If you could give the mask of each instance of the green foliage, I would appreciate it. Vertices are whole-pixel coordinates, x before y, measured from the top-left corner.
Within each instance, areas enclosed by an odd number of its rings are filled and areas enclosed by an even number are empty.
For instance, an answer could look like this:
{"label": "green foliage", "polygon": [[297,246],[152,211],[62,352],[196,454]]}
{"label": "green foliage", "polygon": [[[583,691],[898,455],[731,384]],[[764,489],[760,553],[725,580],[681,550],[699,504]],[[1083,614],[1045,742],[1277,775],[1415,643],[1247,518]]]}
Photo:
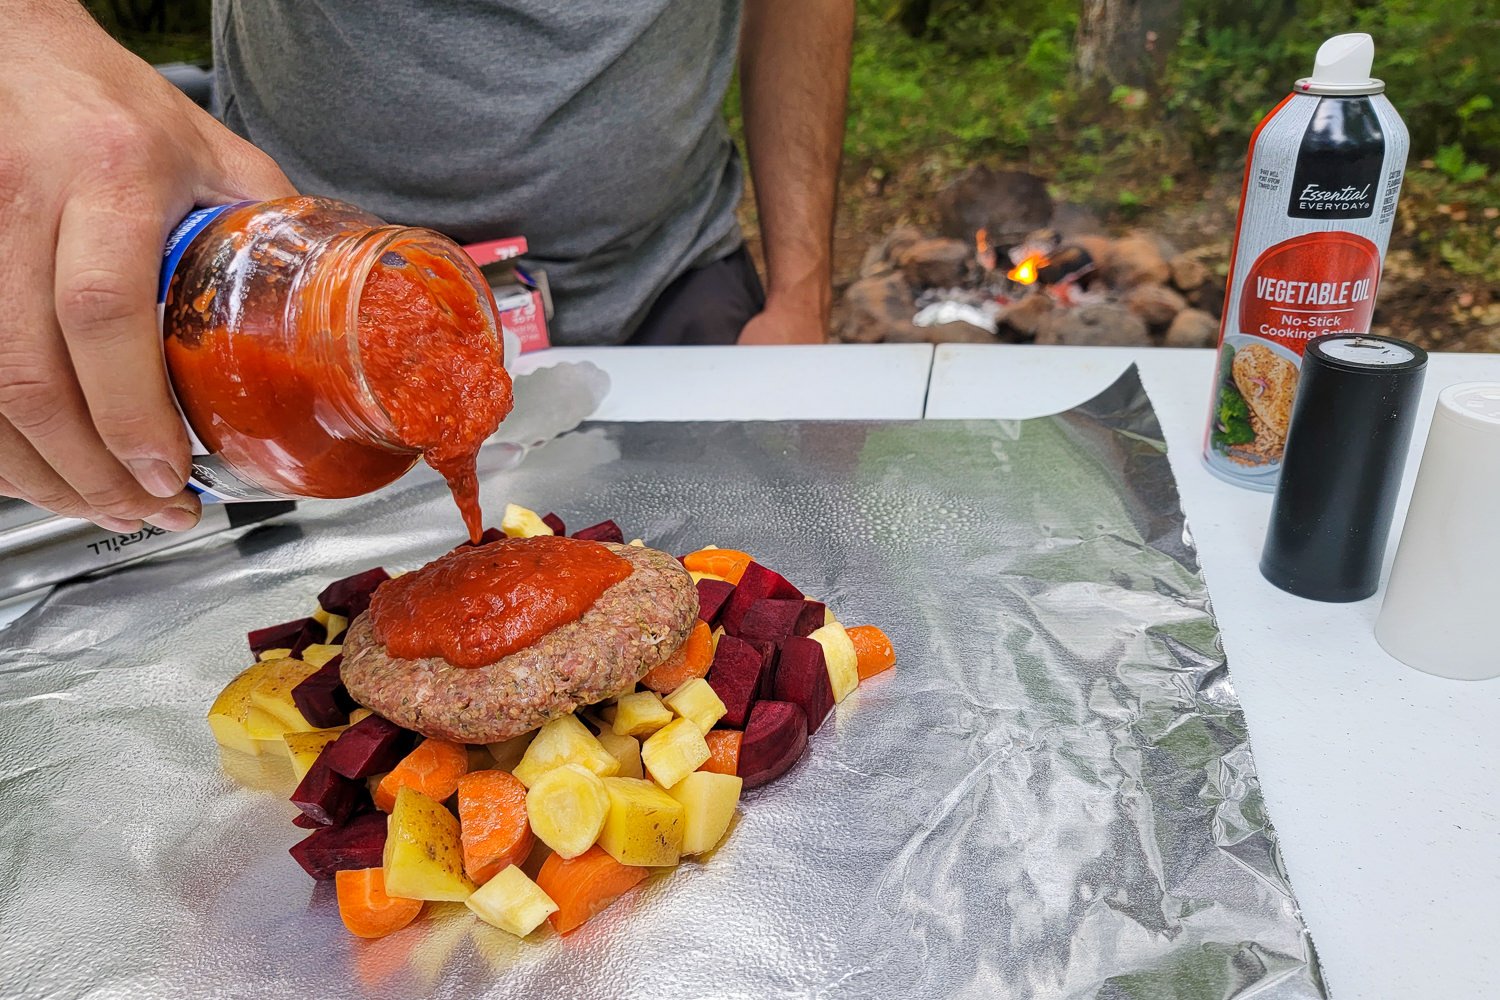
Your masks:
{"label": "green foliage", "polygon": [[855,163],[886,163],[924,155],[947,165],[990,155],[1021,155],[1035,137],[1054,133],[1071,68],[1072,14],[1059,15],[1039,7],[1032,13],[991,3],[932,0],[922,37],[913,38],[905,29],[902,9],[886,0],[859,0],[860,19],[853,54],[846,153]]}
{"label": "green foliage", "polygon": [[1211,432],[1211,445],[1220,448],[1230,447],[1249,443],[1256,438],[1248,405],[1233,379],[1232,366],[1235,350],[1226,343],[1221,349],[1219,371],[1218,396],[1215,405],[1215,420]]}

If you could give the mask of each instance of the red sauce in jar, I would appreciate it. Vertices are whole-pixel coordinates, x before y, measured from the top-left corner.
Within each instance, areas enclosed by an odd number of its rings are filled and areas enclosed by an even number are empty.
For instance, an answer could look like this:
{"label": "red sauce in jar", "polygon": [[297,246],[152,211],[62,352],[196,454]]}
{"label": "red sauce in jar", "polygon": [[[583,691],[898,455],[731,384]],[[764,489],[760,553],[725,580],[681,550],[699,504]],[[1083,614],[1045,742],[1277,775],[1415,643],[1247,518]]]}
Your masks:
{"label": "red sauce in jar", "polygon": [[369,610],[375,636],[393,656],[410,659],[438,657],[465,669],[485,666],[536,643],[549,632],[580,619],[608,588],[630,576],[631,563],[599,543],[556,536],[542,536],[526,539],[505,539],[482,546],[458,548],[421,568],[385,582],[376,591]]}
{"label": "red sauce in jar", "polygon": [[201,446],[194,455],[194,483],[217,498],[247,500],[281,497],[337,498],[362,495],[396,480],[423,457],[448,481],[474,542],[482,535],[475,461],[480,446],[512,408],[512,395],[494,303],[481,272],[455,243],[431,231],[391,226],[352,206],[322,198],[296,197],[227,207],[167,249],[181,258],[164,272],[163,323],[165,356],[178,403]]}
{"label": "red sauce in jar", "polygon": [[364,373],[374,395],[389,415],[401,442],[421,450],[427,463],[447,480],[473,542],[478,542],[483,530],[476,474],[477,451],[512,408],[512,383],[506,370],[496,362],[496,348],[468,282],[446,259],[407,248],[392,265],[378,264],[367,277],[359,304],[359,347]]}

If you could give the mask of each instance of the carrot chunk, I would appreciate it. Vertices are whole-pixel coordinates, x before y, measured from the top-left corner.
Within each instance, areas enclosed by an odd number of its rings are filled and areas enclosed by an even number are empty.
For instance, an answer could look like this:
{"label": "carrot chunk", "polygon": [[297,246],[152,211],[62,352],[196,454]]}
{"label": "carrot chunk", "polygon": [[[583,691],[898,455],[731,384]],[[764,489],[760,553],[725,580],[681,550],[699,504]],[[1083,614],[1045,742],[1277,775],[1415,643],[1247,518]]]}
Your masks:
{"label": "carrot chunk", "polygon": [[639,683],[660,694],[669,694],[688,681],[706,676],[712,664],[714,653],[711,629],[706,622],[699,620],[694,626],[687,639],[669,659],[646,674]]}
{"label": "carrot chunk", "polygon": [[538,873],[537,884],[558,906],[558,910],[548,917],[559,934],[567,935],[607,908],[618,898],[645,878],[649,872],[647,868],[621,865],[596,845],[583,854],[566,860],[555,854],[549,856]]}
{"label": "carrot chunk", "polygon": [[710,548],[687,554],[681,558],[684,567],[690,571],[709,574],[726,580],[733,584],[738,584],[746,569],[752,560],[751,556],[738,550]]}
{"label": "carrot chunk", "polygon": [[341,918],[351,933],[364,938],[379,938],[394,932],[410,924],[421,912],[424,903],[419,900],[390,896],[385,892],[383,868],[339,870],[335,875],[336,895]]}
{"label": "carrot chunk", "polygon": [[532,849],[535,840],[528,821],[525,785],[511,773],[499,770],[483,770],[464,775],[457,784],[457,800],[465,871],[475,883],[483,884],[510,865],[522,866]]}
{"label": "carrot chunk", "polygon": [[861,681],[894,667],[896,660],[896,654],[890,640],[882,630],[872,624],[847,628],[847,633],[854,646],[856,654],[858,676]]}
{"label": "carrot chunk", "polygon": [[459,781],[468,770],[468,752],[465,745],[437,739],[425,739],[384,777],[376,788],[374,797],[377,807],[387,813],[393,810],[398,788],[408,787],[437,802],[443,802],[455,792]]}
{"label": "carrot chunk", "polygon": [[710,759],[700,766],[699,770],[731,775],[737,775],[738,759],[743,733],[732,730],[712,730],[704,736],[710,751]]}

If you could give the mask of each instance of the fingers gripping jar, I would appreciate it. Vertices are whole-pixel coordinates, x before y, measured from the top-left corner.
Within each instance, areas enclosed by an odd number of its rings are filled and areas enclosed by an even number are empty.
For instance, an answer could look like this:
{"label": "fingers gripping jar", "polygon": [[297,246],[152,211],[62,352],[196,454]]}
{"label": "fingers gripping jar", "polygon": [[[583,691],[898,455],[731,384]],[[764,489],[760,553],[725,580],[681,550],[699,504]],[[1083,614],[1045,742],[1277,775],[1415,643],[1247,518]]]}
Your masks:
{"label": "fingers gripping jar", "polygon": [[198,210],[182,221],[167,244],[160,293],[167,369],[194,446],[193,485],[206,499],[241,500],[281,497],[336,498],[364,494],[396,480],[423,456],[450,480],[461,508],[475,499],[474,454],[510,408],[511,396],[494,300],[476,265],[450,240],[430,230],[393,226],[353,206],[323,198],[299,197]]}

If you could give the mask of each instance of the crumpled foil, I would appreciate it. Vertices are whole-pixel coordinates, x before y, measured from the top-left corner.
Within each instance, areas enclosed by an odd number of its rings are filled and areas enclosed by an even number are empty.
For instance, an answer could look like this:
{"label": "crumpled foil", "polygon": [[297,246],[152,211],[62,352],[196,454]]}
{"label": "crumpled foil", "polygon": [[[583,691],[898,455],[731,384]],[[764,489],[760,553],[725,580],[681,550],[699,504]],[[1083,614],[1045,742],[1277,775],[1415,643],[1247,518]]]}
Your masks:
{"label": "crumpled foil", "polygon": [[422,922],[378,942],[352,938],[340,924],[330,884],[313,884],[291,860],[290,772],[217,750],[202,717],[219,687],[246,664],[245,630],[306,613],[324,582],[374,564],[415,567],[459,540],[459,517],[439,483],[410,481],[362,500],[307,505],[291,520],[168,552],[105,577],[67,586],[0,637],[0,993],[28,997],[719,997],[1322,998],[1319,967],[1284,871],[1155,416],[1134,373],[1090,403],[1055,417],[1015,422],[594,424],[549,443],[482,487],[491,519],[507,499],[586,525],[606,517],[671,552],[717,543],[751,550],[852,623],[877,622],[894,638],[900,665],[856,690],[812,738],[805,759],[777,783],[746,794],[728,840],[710,856],[650,880],[567,940],[543,931],[522,942],[480,923],[458,904],[432,904]]}

